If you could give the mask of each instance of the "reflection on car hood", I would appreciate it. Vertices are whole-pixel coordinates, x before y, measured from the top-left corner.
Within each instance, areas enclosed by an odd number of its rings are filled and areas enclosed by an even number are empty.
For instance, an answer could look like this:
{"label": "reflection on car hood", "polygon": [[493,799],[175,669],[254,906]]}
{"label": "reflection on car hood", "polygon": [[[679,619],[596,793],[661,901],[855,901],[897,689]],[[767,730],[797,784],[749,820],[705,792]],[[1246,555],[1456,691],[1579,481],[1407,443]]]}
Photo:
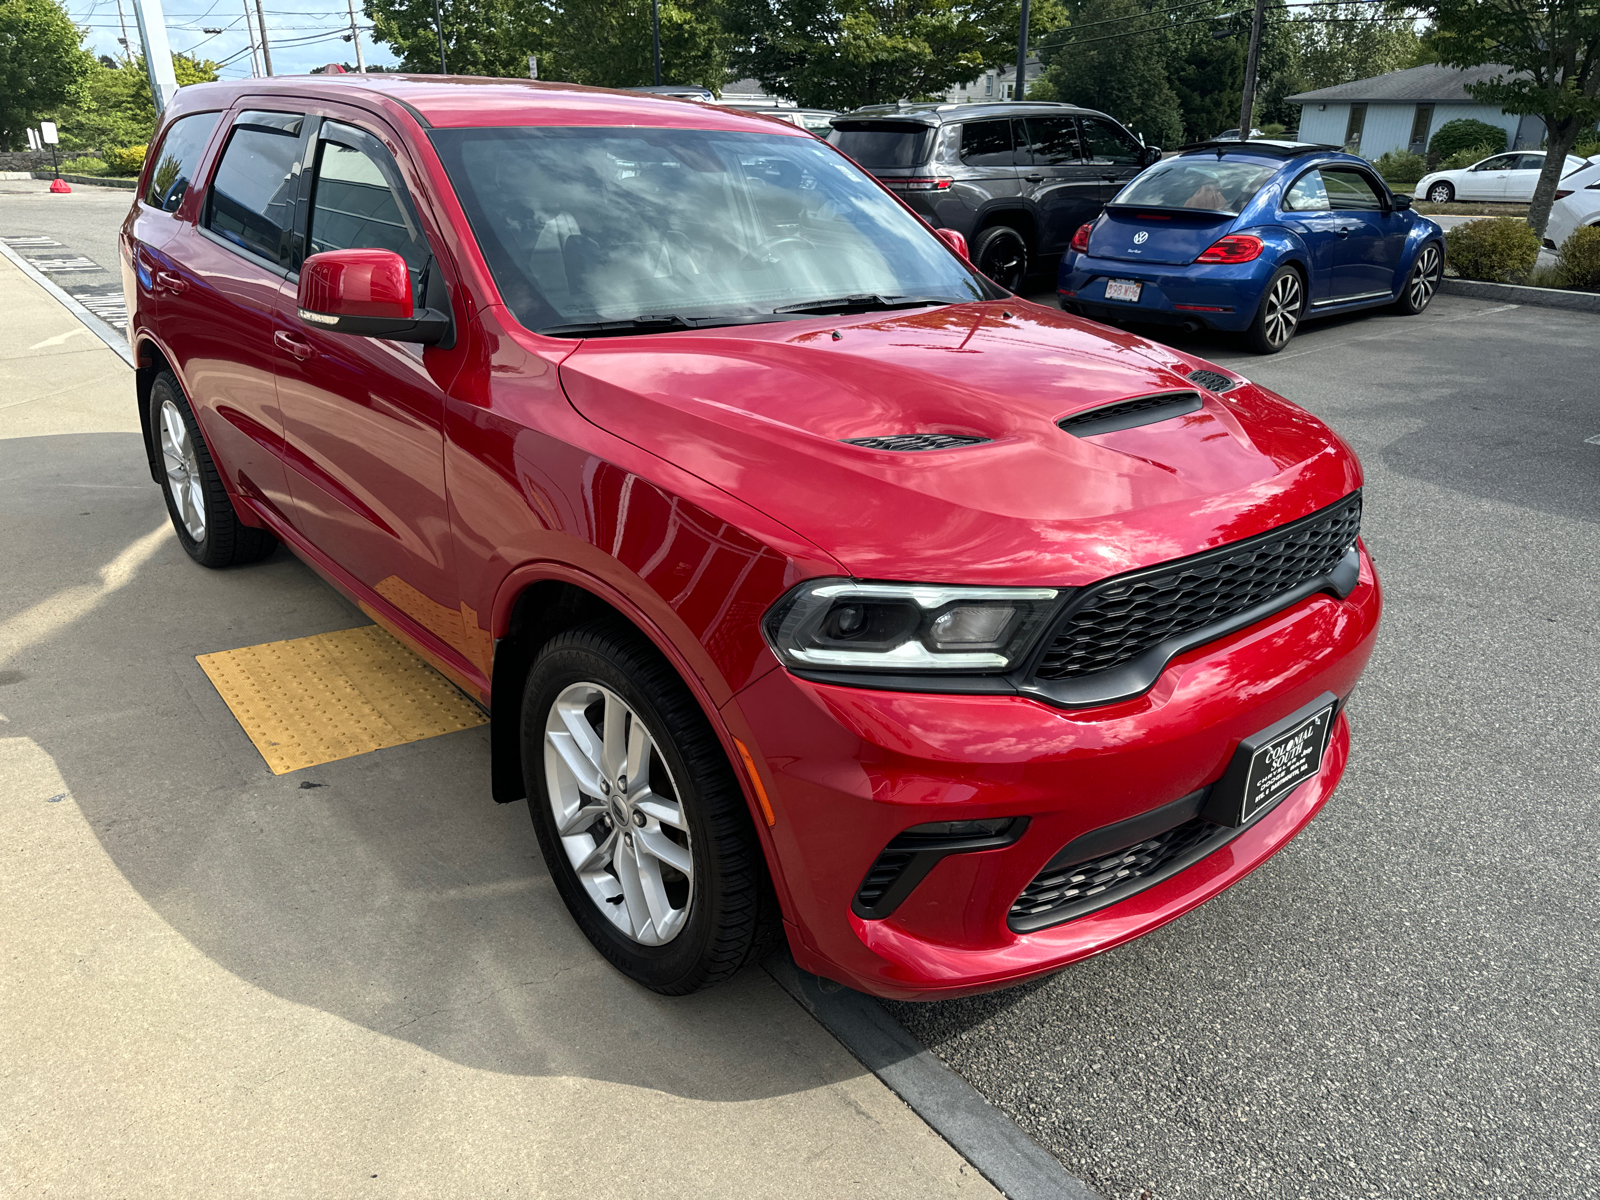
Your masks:
{"label": "reflection on car hood", "polygon": [[[932,310],[585,342],[561,363],[561,381],[574,406],[594,423],[699,476],[791,527],[862,577],[974,583],[1077,584],[1247,536],[1314,510],[1359,486],[1359,467],[1347,447],[1310,414],[1248,383],[1222,397],[1206,394],[1200,410],[1152,425],[1080,439],[1056,426],[1066,416],[1131,397],[1191,388],[1183,373],[1200,361],[1051,309],[1018,301],[962,305]],[[955,449],[900,452],[859,447],[844,440],[907,433],[950,433],[989,440]]]}

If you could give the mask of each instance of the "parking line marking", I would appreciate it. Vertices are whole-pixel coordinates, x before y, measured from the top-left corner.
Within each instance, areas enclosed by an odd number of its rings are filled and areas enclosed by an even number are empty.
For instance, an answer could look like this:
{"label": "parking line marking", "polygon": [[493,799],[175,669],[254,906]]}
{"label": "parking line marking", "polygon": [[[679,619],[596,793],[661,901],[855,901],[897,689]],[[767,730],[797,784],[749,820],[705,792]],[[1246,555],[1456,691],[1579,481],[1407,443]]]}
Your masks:
{"label": "parking line marking", "polygon": [[1585,439],[1585,444],[1591,444],[1600,445],[1600,434],[1596,434]]}
{"label": "parking line marking", "polygon": [[202,655],[196,659],[274,775],[482,725],[488,718],[446,679],[380,627],[373,625]]}

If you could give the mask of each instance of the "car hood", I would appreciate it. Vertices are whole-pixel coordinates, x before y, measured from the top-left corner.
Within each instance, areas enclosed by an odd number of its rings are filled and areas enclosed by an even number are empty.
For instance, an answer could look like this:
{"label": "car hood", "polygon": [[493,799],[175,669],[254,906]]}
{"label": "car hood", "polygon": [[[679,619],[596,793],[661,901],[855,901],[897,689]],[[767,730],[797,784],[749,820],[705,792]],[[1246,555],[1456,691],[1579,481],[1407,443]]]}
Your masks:
{"label": "car hood", "polygon": [[[1251,384],[1204,397],[1200,410],[1151,425],[1084,438],[1065,432],[1055,423],[1073,413],[1148,394],[1193,389],[1185,375],[1199,360],[1043,306],[1016,301],[959,305],[933,310],[586,341],[563,360],[559,376],[574,407],[595,424],[703,478],[793,529],[861,577],[939,582],[1076,585],[1250,535],[1320,508],[1359,486],[1359,465],[1347,447],[1310,414]],[[931,432],[989,439],[955,449],[899,452],[849,445],[844,439]]]}

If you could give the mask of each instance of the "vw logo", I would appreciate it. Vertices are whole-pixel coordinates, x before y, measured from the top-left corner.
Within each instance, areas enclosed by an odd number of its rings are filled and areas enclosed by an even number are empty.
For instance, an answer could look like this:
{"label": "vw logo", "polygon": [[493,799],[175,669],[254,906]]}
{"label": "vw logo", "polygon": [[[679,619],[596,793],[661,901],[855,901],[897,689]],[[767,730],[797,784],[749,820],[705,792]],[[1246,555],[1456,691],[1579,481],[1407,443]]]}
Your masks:
{"label": "vw logo", "polygon": [[1133,243],[1141,245],[1147,241],[1149,235],[1147,231],[1140,231],[1133,236]]}

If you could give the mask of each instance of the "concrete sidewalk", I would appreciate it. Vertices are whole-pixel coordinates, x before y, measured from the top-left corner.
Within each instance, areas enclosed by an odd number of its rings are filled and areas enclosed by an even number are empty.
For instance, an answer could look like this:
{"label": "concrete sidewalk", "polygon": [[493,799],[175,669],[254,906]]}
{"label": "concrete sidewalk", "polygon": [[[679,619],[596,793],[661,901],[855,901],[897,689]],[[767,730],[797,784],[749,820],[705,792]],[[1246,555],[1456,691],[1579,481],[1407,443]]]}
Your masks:
{"label": "concrete sidewalk", "polygon": [[11,263],[0,259],[0,308],[9,318],[0,364],[0,758],[0,1030],[0,1195],[267,1195],[688,1197],[997,1196],[982,1178],[758,969],[700,996],[670,1001],[636,987],[603,963],[576,931],[548,881],[524,807],[489,802],[485,732],[477,728],[281,776],[272,776],[194,660],[197,654],[364,624],[366,619],[285,552],[239,571],[203,572],[182,554],[144,462],[128,367]]}

